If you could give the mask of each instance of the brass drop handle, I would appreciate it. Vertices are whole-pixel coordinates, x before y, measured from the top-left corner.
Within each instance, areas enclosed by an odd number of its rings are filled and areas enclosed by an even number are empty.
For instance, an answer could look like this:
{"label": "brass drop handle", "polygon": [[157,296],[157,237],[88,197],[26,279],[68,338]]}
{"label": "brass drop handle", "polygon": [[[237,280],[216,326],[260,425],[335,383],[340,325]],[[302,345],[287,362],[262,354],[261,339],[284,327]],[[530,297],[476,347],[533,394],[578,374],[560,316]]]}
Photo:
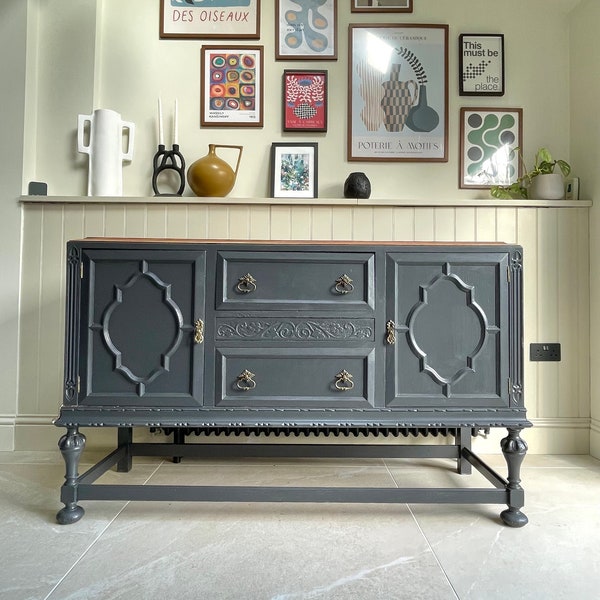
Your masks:
{"label": "brass drop handle", "polygon": [[239,390],[244,391],[248,391],[253,389],[256,387],[256,383],[254,380],[255,374],[246,369],[237,377],[236,386]]}
{"label": "brass drop handle", "polygon": [[342,370],[341,372],[336,375],[335,387],[337,390],[345,392],[354,389],[353,375],[346,370]]}
{"label": "brass drop handle", "polygon": [[194,344],[200,344],[204,342],[204,322],[200,319],[196,319],[194,326]]}
{"label": "brass drop handle", "polygon": [[249,293],[254,292],[257,288],[257,282],[255,278],[248,272],[247,274],[239,278],[236,288],[238,292],[243,293]]}
{"label": "brass drop handle", "polygon": [[386,341],[388,345],[394,345],[396,342],[396,325],[393,320],[389,320],[386,324],[386,329],[387,333],[386,337]]}
{"label": "brass drop handle", "polygon": [[352,292],[354,290],[353,281],[347,274],[344,274],[338,278],[335,283],[335,288],[336,292],[342,295]]}

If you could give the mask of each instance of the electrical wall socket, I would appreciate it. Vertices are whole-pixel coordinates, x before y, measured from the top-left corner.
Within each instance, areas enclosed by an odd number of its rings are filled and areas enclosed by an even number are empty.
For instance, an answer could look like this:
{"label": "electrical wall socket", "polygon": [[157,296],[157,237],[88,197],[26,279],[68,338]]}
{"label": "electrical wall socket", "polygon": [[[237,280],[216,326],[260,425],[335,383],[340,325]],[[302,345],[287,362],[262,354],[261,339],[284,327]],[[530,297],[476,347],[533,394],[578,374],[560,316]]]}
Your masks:
{"label": "electrical wall socket", "polygon": [[532,343],[530,346],[530,361],[561,361],[561,347],[560,343]]}

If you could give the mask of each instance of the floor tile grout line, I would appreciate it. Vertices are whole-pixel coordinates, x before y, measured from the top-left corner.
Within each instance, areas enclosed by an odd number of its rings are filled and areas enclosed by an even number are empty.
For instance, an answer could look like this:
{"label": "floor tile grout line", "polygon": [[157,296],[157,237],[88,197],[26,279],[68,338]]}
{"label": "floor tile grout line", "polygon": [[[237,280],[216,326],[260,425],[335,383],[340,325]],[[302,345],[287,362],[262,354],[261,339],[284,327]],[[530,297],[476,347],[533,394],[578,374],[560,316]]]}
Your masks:
{"label": "floor tile grout line", "polygon": [[[44,600],[49,600],[54,593],[90,551],[98,542],[100,539],[118,518],[132,501],[127,501],[122,507],[95,538],[54,586],[45,597]],[[156,467],[152,473],[147,477],[143,484],[145,486],[156,473],[160,467],[165,462],[163,459]]]}
{"label": "floor tile grout line", "polygon": [[443,575],[451,589],[457,600],[460,600],[460,597],[457,592],[448,575],[435,551],[428,538],[422,528],[411,507],[408,504],[407,507],[413,519],[415,524],[423,537],[434,558]]}
{"label": "floor tile grout line", "polygon": [[[430,542],[422,528],[409,504],[405,504],[414,522],[436,562],[439,568],[451,589],[457,600],[461,600],[450,579]],[[384,459],[384,464],[395,486],[399,489],[398,483],[392,473],[386,461]]]}
{"label": "floor tile grout line", "polygon": [[124,505],[106,525],[102,530],[82,553],[72,565],[54,586],[50,592],[45,596],[44,600],[49,600],[53,594],[71,573],[96,544],[108,529],[125,509],[129,505],[130,501],[127,501]]}

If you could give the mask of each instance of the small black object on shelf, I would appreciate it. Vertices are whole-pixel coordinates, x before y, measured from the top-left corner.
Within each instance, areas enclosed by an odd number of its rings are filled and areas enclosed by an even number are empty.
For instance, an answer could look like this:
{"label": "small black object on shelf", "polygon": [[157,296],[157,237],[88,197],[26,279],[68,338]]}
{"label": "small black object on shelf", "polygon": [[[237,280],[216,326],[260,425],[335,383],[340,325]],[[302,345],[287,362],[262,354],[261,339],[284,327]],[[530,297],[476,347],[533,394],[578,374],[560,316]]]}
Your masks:
{"label": "small black object on shelf", "polygon": [[[153,159],[153,168],[152,185],[155,196],[182,196],[185,186],[185,161],[183,155],[180,153],[178,144],[173,144],[172,149],[167,151],[164,144],[159,144],[158,149]],[[162,171],[171,170],[176,172],[179,176],[180,185],[177,193],[161,193],[158,188],[158,177]]]}
{"label": "small black object on shelf", "polygon": [[344,185],[344,197],[346,198],[369,199],[371,192],[371,185],[369,180],[365,173],[359,172],[352,172],[347,178]]}

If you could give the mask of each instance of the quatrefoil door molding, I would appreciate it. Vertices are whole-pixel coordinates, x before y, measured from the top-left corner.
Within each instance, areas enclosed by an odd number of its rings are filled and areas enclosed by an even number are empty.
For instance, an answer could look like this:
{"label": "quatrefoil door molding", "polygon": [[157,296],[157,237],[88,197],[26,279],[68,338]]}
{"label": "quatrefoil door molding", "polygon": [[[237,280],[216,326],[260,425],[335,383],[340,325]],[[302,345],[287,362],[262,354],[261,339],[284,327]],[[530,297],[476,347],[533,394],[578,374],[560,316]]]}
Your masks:
{"label": "quatrefoil door molding", "polygon": [[[406,333],[409,347],[419,361],[420,371],[428,374],[442,389],[444,395],[448,397],[452,392],[451,387],[469,373],[475,373],[475,364],[485,345],[489,334],[499,332],[499,327],[489,324],[488,319],[483,309],[475,300],[475,289],[463,281],[458,275],[451,272],[451,265],[447,263],[442,267],[442,272],[428,284],[419,286],[419,300],[410,310],[407,316],[406,325],[396,329]],[[450,372],[443,373],[444,370],[448,371],[448,365],[436,364],[424,346],[426,345],[417,332],[420,323],[427,319],[428,310],[434,310],[438,320],[450,324],[452,310],[456,319],[456,310],[470,311],[462,316],[478,327],[477,342],[469,347],[454,348],[454,354],[465,357],[464,363]],[[445,309],[447,313],[444,319],[439,319],[440,311]],[[436,301],[442,305],[434,309],[430,306]],[[455,290],[455,300],[449,301],[452,290]],[[443,336],[443,325],[438,332],[441,339]],[[440,302],[441,298],[447,301]]]}
{"label": "quatrefoil door molding", "polygon": [[[171,295],[171,286],[150,270],[147,261],[140,261],[139,272],[130,277],[124,285],[115,285],[113,301],[104,310],[99,326],[94,324],[91,329],[100,329],[106,345],[114,360],[114,369],[122,374],[133,383],[137,384],[138,395],[143,396],[147,385],[151,383],[164,373],[169,371],[171,358],[179,348],[182,342],[184,331],[191,330],[191,325],[185,325],[182,310],[173,299]],[[136,368],[128,364],[127,351],[120,348],[118,343],[113,340],[117,331],[111,331],[111,326],[118,311],[123,310],[136,286],[142,285],[149,283],[160,291],[164,315],[164,319],[172,319],[174,336],[165,345],[164,349],[156,351],[155,364],[145,373],[136,372]],[[145,328],[152,329],[154,325],[152,322],[144,322],[147,318],[143,311],[134,308],[128,311],[128,315],[139,321],[136,326],[129,323],[130,326],[139,331]]]}

